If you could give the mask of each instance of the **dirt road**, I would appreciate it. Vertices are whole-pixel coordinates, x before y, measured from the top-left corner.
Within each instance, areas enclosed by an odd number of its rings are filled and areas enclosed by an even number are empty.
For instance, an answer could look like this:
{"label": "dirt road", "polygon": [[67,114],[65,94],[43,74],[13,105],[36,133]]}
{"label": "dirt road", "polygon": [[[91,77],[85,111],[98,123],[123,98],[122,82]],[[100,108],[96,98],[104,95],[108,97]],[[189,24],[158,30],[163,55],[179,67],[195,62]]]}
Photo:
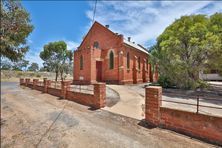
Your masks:
{"label": "dirt road", "polygon": [[157,128],[148,128],[138,125],[140,121],[118,115],[102,110],[90,110],[88,107],[80,105],[70,101],[62,100],[48,94],[42,94],[41,92],[27,88],[20,88],[16,83],[2,83],[1,92],[1,147],[19,147],[23,148],[25,147],[29,148],[34,147],[84,147],[122,147],[177,147],[211,147],[213,146],[170,131]]}

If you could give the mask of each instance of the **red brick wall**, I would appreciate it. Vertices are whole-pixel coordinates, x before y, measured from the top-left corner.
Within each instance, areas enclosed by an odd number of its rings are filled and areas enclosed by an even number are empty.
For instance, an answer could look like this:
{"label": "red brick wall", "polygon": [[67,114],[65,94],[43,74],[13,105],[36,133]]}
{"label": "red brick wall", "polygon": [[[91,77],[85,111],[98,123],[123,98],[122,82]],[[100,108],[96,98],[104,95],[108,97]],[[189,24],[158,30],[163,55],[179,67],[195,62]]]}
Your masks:
{"label": "red brick wall", "polygon": [[[119,81],[118,74],[119,76],[119,63],[118,58],[119,50],[117,49],[108,49],[110,50],[106,49],[108,50],[104,50],[102,56],[103,60],[104,58],[103,63],[103,71],[102,69],[103,76],[102,76],[104,81],[114,83],[118,83]],[[114,68],[112,69],[109,68],[109,54],[111,51],[112,50],[114,54]]]}
{"label": "red brick wall", "polygon": [[199,138],[201,138],[208,141],[219,144],[222,144],[222,118],[220,117],[210,116],[208,115],[198,114],[191,112],[184,111],[173,109],[161,107],[160,110],[160,125],[163,127],[170,129],[189,135]]}
{"label": "red brick wall", "polygon": [[93,107],[94,108],[100,108],[105,107],[106,90],[106,85],[103,83],[97,83],[99,84],[94,84],[94,92],[93,96],[92,94],[78,93],[80,92],[67,91],[66,96],[67,99],[70,100],[74,101],[81,104]]}
{"label": "red brick wall", "polygon": [[160,87],[151,86],[153,87],[148,87],[146,88],[145,101],[145,119],[152,124],[158,126],[159,124],[160,111],[159,109],[161,105],[161,100],[160,102],[162,95],[162,88]]}
{"label": "red brick wall", "polygon": [[[77,81],[77,82],[81,80],[81,81],[85,82],[84,81],[90,82],[91,80],[91,75],[90,77],[91,69],[91,50],[76,50],[74,53],[74,82]],[[83,58],[83,68],[84,69],[80,70],[80,58],[82,54]],[[82,77],[83,79],[83,80],[79,78]]]}
{"label": "red brick wall", "polygon": [[[138,50],[128,46],[124,46],[124,57],[123,61],[124,71],[124,83],[133,83],[133,68],[134,64],[133,63],[135,59],[135,55],[137,58],[140,57],[140,69],[141,70],[137,69],[137,81],[138,83],[145,82],[149,81],[149,75],[147,67],[147,62],[145,61],[144,63],[144,59],[148,59],[148,55],[142,52],[138,51]],[[131,68],[127,69],[127,54],[129,51],[130,59],[130,67]],[[146,81],[143,81],[143,72],[145,72],[144,78],[145,77],[146,77]],[[138,65],[138,61],[136,61],[136,68]],[[144,70],[146,71],[143,71]]]}
{"label": "red brick wall", "polygon": [[[116,57],[115,60],[115,65],[114,70],[109,70],[107,67],[108,63],[107,62],[107,53],[109,49],[113,49],[115,51],[115,55],[118,55],[117,54],[122,42],[122,38],[114,33],[108,30],[103,26],[97,23],[95,23],[90,30],[83,41],[78,49],[74,53],[74,82],[79,82],[79,76],[84,76],[84,80],[92,82],[96,82],[96,60],[104,60],[102,68],[102,77],[104,81],[109,80],[118,80],[118,63]],[[84,65],[83,67],[87,70],[80,70],[79,65],[79,61],[80,55],[83,55],[84,59]],[[93,49],[93,44],[96,40],[99,44],[99,49]],[[88,55],[89,53],[93,56]],[[100,52],[102,51],[103,53]]]}
{"label": "red brick wall", "polygon": [[170,129],[198,138],[203,139],[207,141],[221,145],[222,145],[222,118],[208,115],[198,114],[191,112],[172,109],[164,107],[159,107],[161,106],[162,88],[158,87],[151,86],[146,88],[145,109],[145,120],[154,125]]}
{"label": "red brick wall", "polygon": [[30,88],[33,88],[33,84],[29,83],[27,86]]}
{"label": "red brick wall", "polygon": [[61,97],[61,89],[51,88],[48,87],[47,89],[47,93],[48,93],[55,96],[60,97]]}
{"label": "red brick wall", "polygon": [[[77,92],[69,91],[69,85],[72,83],[68,81],[64,81],[60,84],[62,84],[61,89],[52,88],[48,87],[51,83],[51,81],[46,79],[44,79],[44,86],[41,86],[35,85],[38,81],[38,79],[35,79],[33,85],[31,83],[30,86],[34,86],[33,89],[39,90],[43,92],[48,93],[55,96],[61,97],[65,99],[71,100],[84,105],[90,106],[96,109],[97,109],[101,108],[105,106],[106,91],[106,87],[105,83],[100,83],[94,84],[94,94],[89,94]],[[23,82],[24,79],[20,79],[20,85],[21,85],[25,84]],[[29,80],[26,82],[30,82]]]}
{"label": "red brick wall", "polygon": [[43,91],[44,90],[44,86],[37,86],[36,84],[35,88],[36,90]]}
{"label": "red brick wall", "polygon": [[94,95],[81,93],[77,92],[67,91],[66,98],[69,100],[79,103],[84,105],[91,106],[93,105]]}
{"label": "red brick wall", "polygon": [[20,85],[24,85],[25,83],[25,79],[24,78],[20,78]]}

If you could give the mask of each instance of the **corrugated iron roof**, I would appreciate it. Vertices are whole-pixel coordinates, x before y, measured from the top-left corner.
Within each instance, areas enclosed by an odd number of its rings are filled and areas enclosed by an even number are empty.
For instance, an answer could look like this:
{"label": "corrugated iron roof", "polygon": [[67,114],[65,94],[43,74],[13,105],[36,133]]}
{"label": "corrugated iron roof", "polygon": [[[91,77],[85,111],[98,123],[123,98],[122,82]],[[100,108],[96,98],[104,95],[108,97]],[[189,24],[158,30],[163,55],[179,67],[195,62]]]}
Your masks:
{"label": "corrugated iron roof", "polygon": [[141,45],[136,44],[125,39],[124,38],[123,42],[128,45],[134,47],[134,48],[146,53],[149,54],[145,47],[144,47]]}

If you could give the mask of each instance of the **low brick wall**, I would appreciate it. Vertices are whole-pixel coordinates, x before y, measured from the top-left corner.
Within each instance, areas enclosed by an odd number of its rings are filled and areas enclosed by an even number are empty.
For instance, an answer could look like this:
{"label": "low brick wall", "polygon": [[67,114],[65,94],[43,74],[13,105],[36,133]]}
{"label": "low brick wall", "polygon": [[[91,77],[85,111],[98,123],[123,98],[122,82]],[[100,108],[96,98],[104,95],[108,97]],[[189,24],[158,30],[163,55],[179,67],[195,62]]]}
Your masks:
{"label": "low brick wall", "polygon": [[34,79],[32,83],[30,83],[30,79],[22,79],[21,77],[20,81],[20,85],[24,85],[31,88],[56,96],[61,97],[61,98],[71,100],[81,104],[89,106],[94,108],[97,109],[101,108],[105,106],[106,91],[106,87],[105,83],[101,83],[93,84],[94,86],[93,94],[88,94],[80,92],[76,92],[72,91],[69,90],[71,83],[70,81],[65,81],[61,82],[61,89],[51,87],[52,85],[51,86],[52,81],[48,80],[45,77],[43,82],[41,82],[37,79]]}
{"label": "low brick wall", "polygon": [[20,85],[25,85],[25,82],[24,78],[20,78]]}
{"label": "low brick wall", "polygon": [[47,93],[58,97],[61,97],[61,89],[52,88],[48,87],[47,89]]}
{"label": "low brick wall", "polygon": [[222,144],[222,118],[218,117],[200,114],[198,114],[191,112],[184,111],[173,109],[161,107],[160,110],[160,126],[177,131],[184,134],[193,136],[194,137],[203,139],[213,143]]}
{"label": "low brick wall", "polygon": [[94,95],[81,93],[77,92],[67,91],[66,98],[69,100],[79,103],[84,105],[91,106],[93,105]]}
{"label": "low brick wall", "polygon": [[162,87],[157,87],[151,86],[146,88],[145,109],[145,120],[149,123],[153,125],[158,126],[176,131],[184,134],[204,140],[213,143],[220,145],[222,145],[222,117],[218,117],[190,112],[174,109],[163,107],[161,107]]}
{"label": "low brick wall", "polygon": [[30,82],[27,86],[30,88],[33,88],[33,84],[31,83]]}
{"label": "low brick wall", "polygon": [[40,86],[36,85],[35,88],[35,89],[40,91],[44,91],[44,86]]}

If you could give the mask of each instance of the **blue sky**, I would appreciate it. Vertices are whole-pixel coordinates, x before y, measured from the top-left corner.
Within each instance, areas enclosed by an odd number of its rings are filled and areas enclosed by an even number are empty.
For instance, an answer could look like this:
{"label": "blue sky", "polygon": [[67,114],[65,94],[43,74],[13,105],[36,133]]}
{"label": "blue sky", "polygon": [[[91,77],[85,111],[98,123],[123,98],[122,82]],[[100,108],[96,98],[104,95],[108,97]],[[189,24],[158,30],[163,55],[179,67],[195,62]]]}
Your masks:
{"label": "blue sky", "polygon": [[[121,1],[97,1],[97,9],[95,19],[104,25],[109,24],[112,31],[123,34],[125,38],[131,35],[132,40],[147,47],[155,43],[155,39],[163,32],[165,28],[169,25],[176,19],[183,15],[198,14],[203,14],[210,15],[216,12],[222,12],[222,2],[218,1],[138,1],[140,2],[132,1],[125,2]],[[39,58],[39,54],[45,44],[52,41],[64,40],[67,43],[68,49],[74,50],[81,42],[82,38],[87,32],[91,25],[91,22],[95,1],[22,1],[22,3],[25,8],[30,14],[32,22],[35,28],[34,30],[28,38],[28,44],[30,45],[30,49],[25,58],[32,62],[38,62],[41,67],[43,61]]]}

